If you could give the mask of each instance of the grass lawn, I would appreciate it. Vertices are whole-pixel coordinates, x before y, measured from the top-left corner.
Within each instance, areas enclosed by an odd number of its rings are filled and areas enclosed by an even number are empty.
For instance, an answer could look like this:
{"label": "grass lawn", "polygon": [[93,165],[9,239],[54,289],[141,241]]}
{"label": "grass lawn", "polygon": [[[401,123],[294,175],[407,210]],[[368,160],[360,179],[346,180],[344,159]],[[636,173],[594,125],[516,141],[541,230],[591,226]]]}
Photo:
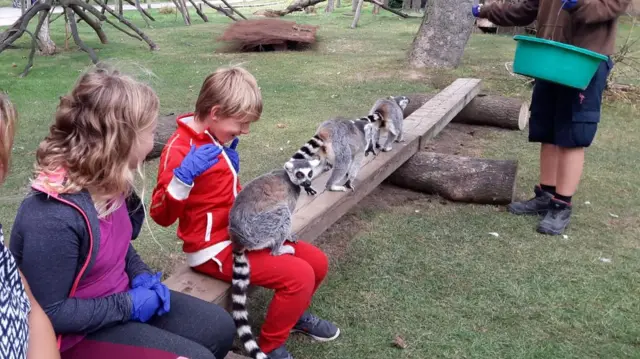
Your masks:
{"label": "grass lawn", "polygon": [[[535,232],[536,219],[510,216],[500,207],[448,203],[438,199],[383,186],[326,233],[318,242],[331,256],[331,273],[313,301],[313,311],[340,324],[343,335],[334,343],[316,344],[294,335],[288,345],[296,358],[531,358],[640,357],[640,250],[640,144],[639,113],[635,103],[609,99],[604,106],[601,126],[593,146],[587,151],[587,163],[581,186],[575,197],[575,213],[567,238],[543,236]],[[349,10],[346,5],[333,15],[292,15],[287,18],[320,26],[318,48],[312,52],[234,54],[215,52],[222,47],[216,40],[230,20],[211,11],[207,25],[192,13],[193,26],[187,27],[173,15],[158,15],[152,29],[143,28],[161,48],[151,54],[144,44],[108,28],[110,44],[102,45],[84,23],[80,25],[81,35],[103,60],[113,62],[153,85],[161,99],[162,113],[191,110],[203,77],[218,66],[242,62],[258,79],[265,101],[264,116],[240,142],[242,182],[281,165],[312,134],[318,123],[334,115],[357,116],[365,113],[377,98],[383,95],[435,91],[459,77],[482,77],[485,91],[528,99],[531,90],[522,79],[509,75],[504,65],[512,59],[515,42],[509,37],[475,34],[469,42],[460,69],[437,73],[406,69],[405,57],[421,19],[402,20],[387,14],[373,17],[368,3],[357,30],[348,29],[352,18],[340,14]],[[21,48],[0,54],[0,90],[9,92],[21,115],[11,174],[1,193],[0,217],[8,232],[32,169],[35,149],[46,133],[59,97],[70,89],[80,72],[90,64],[88,57],[72,45],[65,51],[62,22],[53,24],[54,39],[62,51],[54,57],[37,57],[31,73],[25,79],[18,78],[28,55],[27,36],[19,42]],[[537,180],[537,145],[527,143],[526,132],[487,130],[475,143],[484,157],[519,160],[518,195],[527,198]],[[182,257],[174,228],[161,228],[151,221],[135,244],[146,262],[167,272]],[[156,161],[146,164],[144,185],[146,201],[154,185],[157,168]],[[255,297],[252,315],[259,321],[268,298],[263,291]],[[631,72],[622,71],[619,81],[635,83]],[[391,345],[397,335],[408,345],[404,350]],[[625,36],[630,24],[621,24],[620,38]],[[130,13],[139,26],[145,23]],[[497,239],[487,232],[499,232]]]}

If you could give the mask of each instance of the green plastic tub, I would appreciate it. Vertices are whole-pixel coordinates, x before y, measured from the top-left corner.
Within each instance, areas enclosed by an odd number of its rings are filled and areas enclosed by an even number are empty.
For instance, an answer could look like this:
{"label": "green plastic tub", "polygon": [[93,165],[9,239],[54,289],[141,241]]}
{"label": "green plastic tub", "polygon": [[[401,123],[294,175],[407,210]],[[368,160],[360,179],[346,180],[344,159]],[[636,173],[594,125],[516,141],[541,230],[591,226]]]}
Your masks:
{"label": "green plastic tub", "polygon": [[608,60],[607,56],[582,48],[558,42],[530,36],[516,35],[514,38],[517,42],[512,72],[532,78],[540,79],[583,90],[587,87],[601,62]]}

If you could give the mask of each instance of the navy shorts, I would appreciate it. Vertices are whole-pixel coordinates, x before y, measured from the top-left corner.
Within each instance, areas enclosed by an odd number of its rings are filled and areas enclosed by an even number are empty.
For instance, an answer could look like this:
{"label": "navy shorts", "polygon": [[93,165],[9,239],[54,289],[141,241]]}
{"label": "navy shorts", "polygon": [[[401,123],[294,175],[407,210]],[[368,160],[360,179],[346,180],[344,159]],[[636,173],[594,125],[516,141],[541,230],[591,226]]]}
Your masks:
{"label": "navy shorts", "polygon": [[606,86],[607,78],[613,66],[613,62],[610,59],[601,63],[594,76],[585,90],[581,90],[541,80],[536,80],[533,91],[530,108],[531,114],[529,124],[529,141],[555,145],[568,148],[583,147],[589,147],[594,139],[600,118],[602,96]]}

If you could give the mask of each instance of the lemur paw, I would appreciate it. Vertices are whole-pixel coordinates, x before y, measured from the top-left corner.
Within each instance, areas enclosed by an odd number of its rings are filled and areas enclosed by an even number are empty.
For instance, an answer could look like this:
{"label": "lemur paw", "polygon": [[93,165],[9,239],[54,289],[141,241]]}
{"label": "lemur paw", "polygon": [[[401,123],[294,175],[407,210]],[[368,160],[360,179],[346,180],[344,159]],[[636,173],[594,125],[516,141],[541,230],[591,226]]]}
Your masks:
{"label": "lemur paw", "polygon": [[347,180],[344,186],[346,188],[352,191],[354,191],[355,190],[353,185],[350,179],[348,180]]}
{"label": "lemur paw", "polygon": [[293,246],[287,245],[283,245],[280,250],[280,254],[295,254],[295,249]]}
{"label": "lemur paw", "polygon": [[313,187],[309,186],[308,187],[304,187],[305,190],[308,195],[314,196],[318,193],[317,192]]}
{"label": "lemur paw", "polygon": [[296,235],[292,233],[292,235],[291,233],[287,239],[289,241],[295,243],[299,242],[298,241],[297,235]]}

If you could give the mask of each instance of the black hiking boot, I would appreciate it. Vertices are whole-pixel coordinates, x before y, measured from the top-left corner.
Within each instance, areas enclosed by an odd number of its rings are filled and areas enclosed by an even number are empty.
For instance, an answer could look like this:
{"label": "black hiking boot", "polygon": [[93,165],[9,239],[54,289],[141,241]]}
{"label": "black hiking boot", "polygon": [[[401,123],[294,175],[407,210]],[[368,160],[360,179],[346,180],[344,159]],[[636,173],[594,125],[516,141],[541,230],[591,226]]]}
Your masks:
{"label": "black hiking boot", "polygon": [[549,208],[550,202],[554,195],[550,193],[543,190],[538,186],[536,185],[534,189],[535,197],[528,200],[510,203],[507,208],[509,212],[518,215],[545,215]]}
{"label": "black hiking boot", "polygon": [[561,201],[555,198],[553,198],[550,203],[548,212],[544,218],[540,222],[537,229],[539,233],[551,235],[561,235],[569,224],[572,211],[572,207],[571,204]]}

